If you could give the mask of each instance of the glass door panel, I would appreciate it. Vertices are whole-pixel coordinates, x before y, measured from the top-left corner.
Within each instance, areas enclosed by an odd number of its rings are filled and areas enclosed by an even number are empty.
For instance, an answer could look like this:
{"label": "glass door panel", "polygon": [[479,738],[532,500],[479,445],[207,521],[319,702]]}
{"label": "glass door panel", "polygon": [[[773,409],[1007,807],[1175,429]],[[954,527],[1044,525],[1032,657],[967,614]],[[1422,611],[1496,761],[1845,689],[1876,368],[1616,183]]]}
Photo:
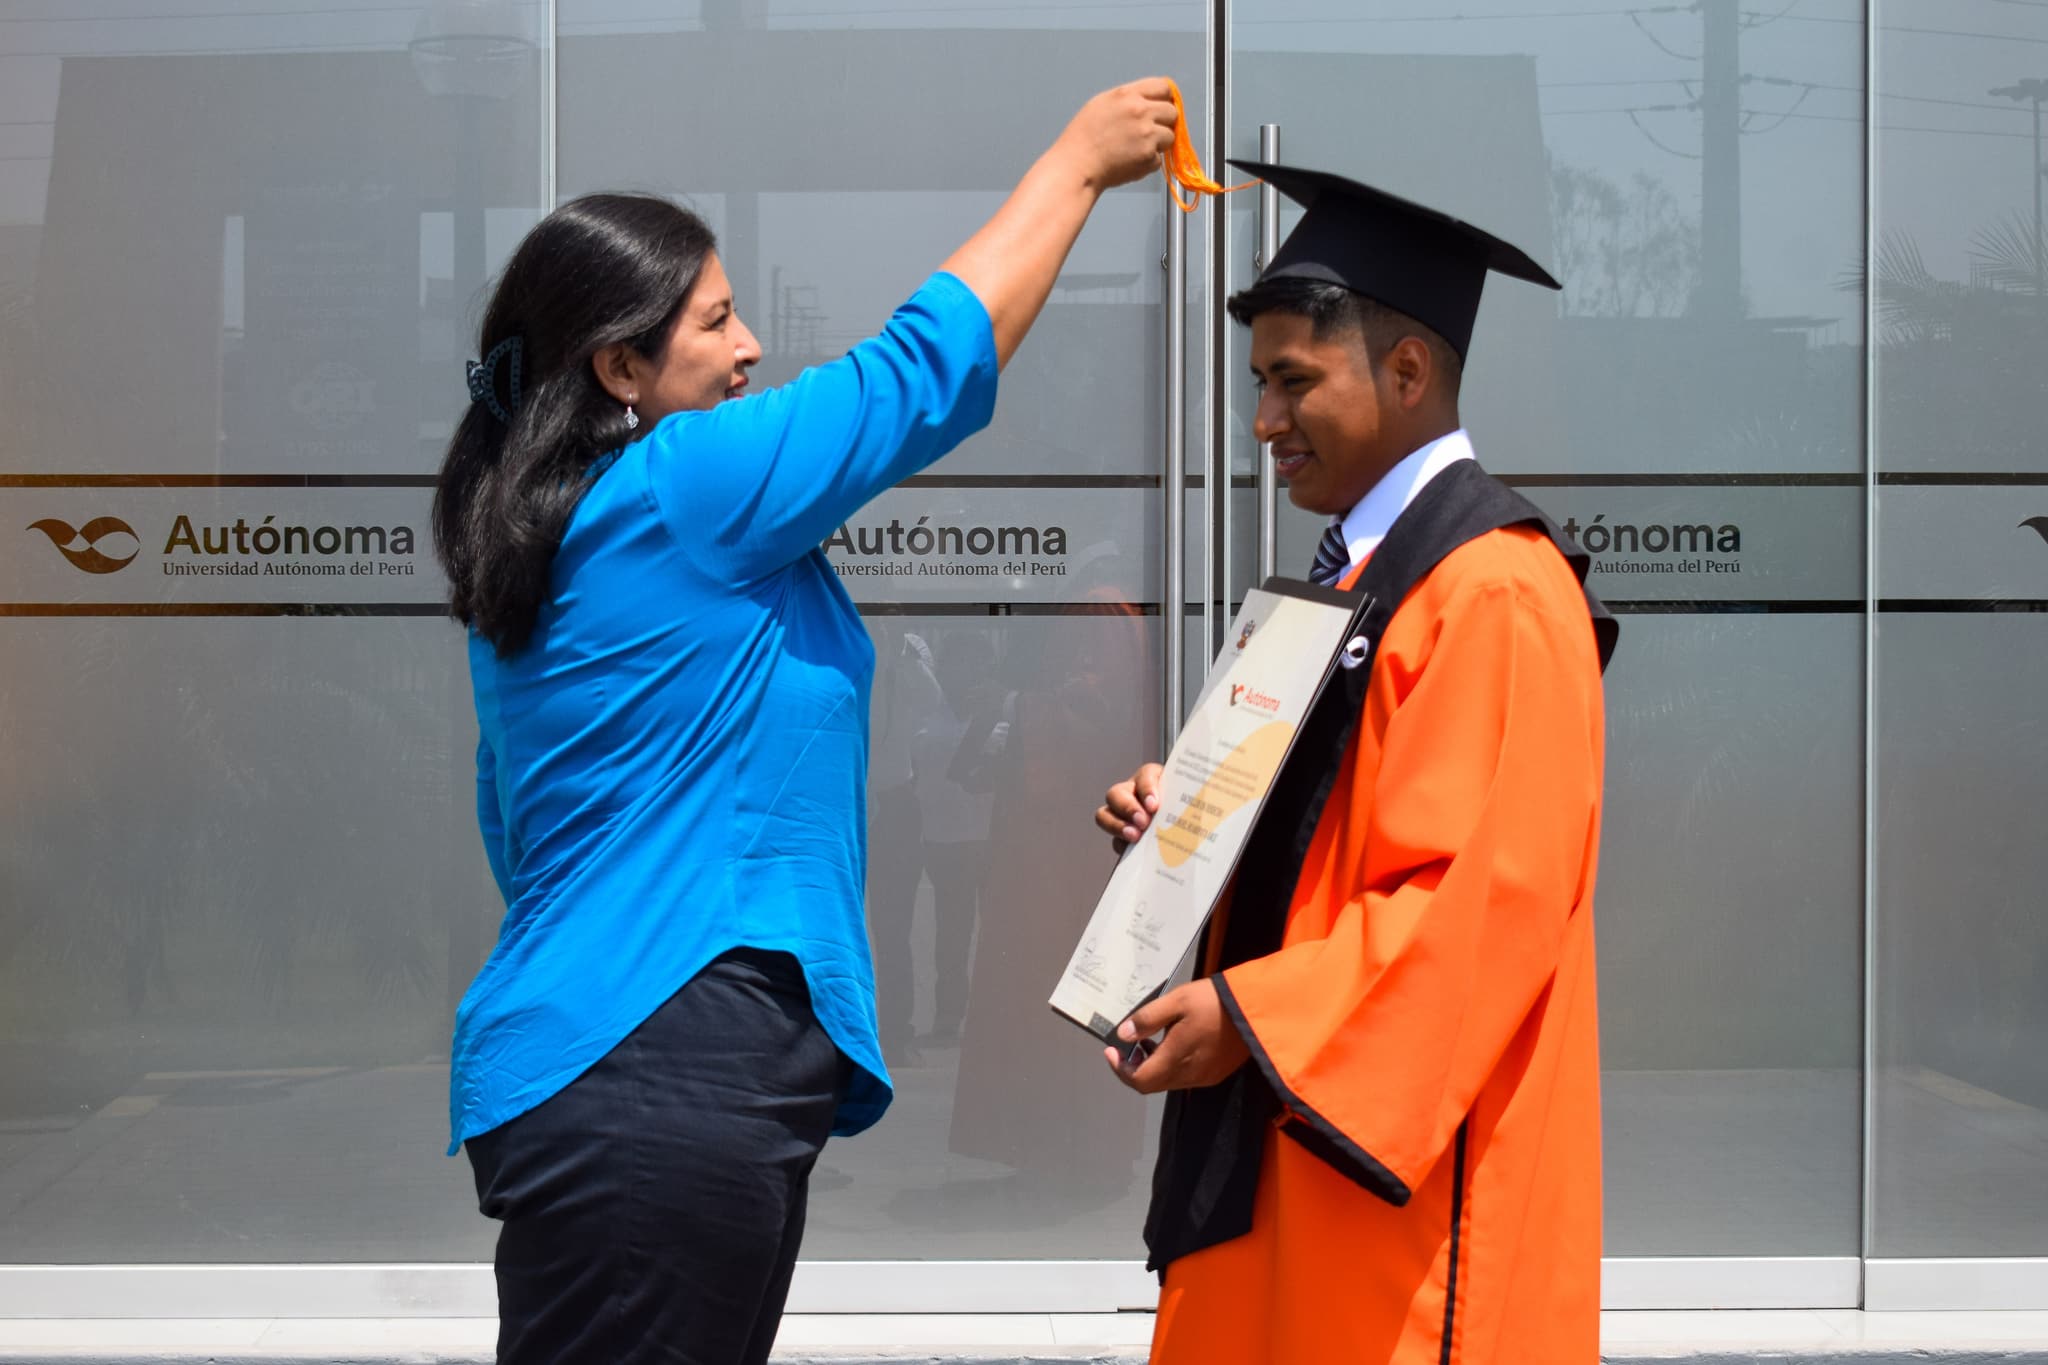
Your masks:
{"label": "glass door panel", "polygon": [[[1565,13],[1536,0],[1512,0],[1475,19],[1392,0],[1249,0],[1231,8],[1231,152],[1256,156],[1262,124],[1279,125],[1281,161],[1340,171],[1470,220],[1525,248],[1564,282],[1562,297],[1497,277],[1489,282],[1464,384],[1463,413],[1483,463],[1529,494],[1596,554],[1596,590],[1627,619],[1608,679],[1608,802],[1600,903],[1609,1255],[1856,1255],[1860,1246],[1862,685],[1861,96],[1864,33],[1859,22],[1756,24],[1729,0],[1684,9]],[[1233,472],[1249,481],[1257,470],[1243,329],[1232,329],[1221,369]],[[1323,523],[1284,504],[1278,511],[1278,571],[1304,574]],[[1234,288],[1251,280],[1259,211],[1248,194],[1232,200],[1227,272]],[[1672,554],[1672,527],[1711,526],[1717,554]],[[1789,70],[1800,80],[1782,92],[1767,84]]]}
{"label": "glass door panel", "polygon": [[[1182,573],[1165,565],[1166,199],[1157,179],[1108,195],[1094,214],[1032,335],[1005,374],[992,427],[851,519],[826,548],[870,623],[879,656],[870,797],[870,924],[897,1105],[875,1133],[830,1147],[820,1168],[806,1254],[817,1259],[1136,1256],[1153,1112],[1103,1075],[1097,1050],[1044,1004],[1111,865],[1090,818],[1104,788],[1159,751],[1165,612],[1182,594]],[[716,226],[739,308],[768,350],[758,374],[774,384],[866,337],[989,214],[1090,93],[1149,72],[1174,75],[1197,122],[1207,119],[1204,4],[880,7],[809,0],[707,4],[687,19],[648,23],[641,8],[567,0],[561,6],[561,193],[642,187],[696,204]],[[1202,582],[1204,541],[1190,529],[1190,582]],[[1199,232],[1189,236],[1188,278],[1205,275]]]}

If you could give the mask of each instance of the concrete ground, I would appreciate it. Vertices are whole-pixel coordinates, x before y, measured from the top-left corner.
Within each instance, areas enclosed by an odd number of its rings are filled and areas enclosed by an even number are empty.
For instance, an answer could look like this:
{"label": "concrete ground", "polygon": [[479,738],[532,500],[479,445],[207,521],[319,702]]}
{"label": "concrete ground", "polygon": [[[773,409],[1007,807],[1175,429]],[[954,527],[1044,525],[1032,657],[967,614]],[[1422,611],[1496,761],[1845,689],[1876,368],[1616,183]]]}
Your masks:
{"label": "concrete ground", "polygon": [[[1903,1365],[1910,1361],[1955,1365],[2048,1365],[2048,1313],[1890,1313],[1800,1311],[1608,1313],[1604,1322],[1602,1359],[1610,1365],[1667,1360],[1705,1365],[1768,1362],[1772,1365]],[[0,1365],[94,1362],[125,1365],[316,1365],[480,1365],[491,1360],[492,1324],[483,1319],[78,1321],[20,1319],[0,1322]],[[1037,1365],[1042,1362],[1142,1365],[1151,1325],[1150,1315],[796,1315],[786,1320],[775,1359],[788,1365],[951,1365]]]}

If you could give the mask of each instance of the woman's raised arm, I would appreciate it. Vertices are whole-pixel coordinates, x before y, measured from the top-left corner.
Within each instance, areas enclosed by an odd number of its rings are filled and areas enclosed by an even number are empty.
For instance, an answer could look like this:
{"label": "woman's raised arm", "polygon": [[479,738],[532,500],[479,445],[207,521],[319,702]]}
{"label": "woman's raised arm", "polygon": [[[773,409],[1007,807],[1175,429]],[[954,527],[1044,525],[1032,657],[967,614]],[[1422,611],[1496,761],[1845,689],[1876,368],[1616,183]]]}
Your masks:
{"label": "woman's raised arm", "polygon": [[1152,173],[1171,144],[1178,115],[1167,79],[1153,76],[1105,91],[1084,105],[1050,149],[1030,169],[997,213],[940,267],[961,279],[979,298],[990,316],[999,365],[1006,365],[1044,305],[1066,257],[1101,193]]}
{"label": "woman's raised arm", "polygon": [[815,549],[840,523],[877,494],[936,460],[987,423],[994,408],[996,370],[1009,359],[1039,313],[1077,235],[1102,191],[1149,174],[1172,139],[1177,112],[1163,77],[1118,87],[1090,99],[997,212],[894,317],[883,332],[775,390],[706,410],[674,414],[645,439],[655,502],[682,544],[719,576],[742,581],[771,573]]}

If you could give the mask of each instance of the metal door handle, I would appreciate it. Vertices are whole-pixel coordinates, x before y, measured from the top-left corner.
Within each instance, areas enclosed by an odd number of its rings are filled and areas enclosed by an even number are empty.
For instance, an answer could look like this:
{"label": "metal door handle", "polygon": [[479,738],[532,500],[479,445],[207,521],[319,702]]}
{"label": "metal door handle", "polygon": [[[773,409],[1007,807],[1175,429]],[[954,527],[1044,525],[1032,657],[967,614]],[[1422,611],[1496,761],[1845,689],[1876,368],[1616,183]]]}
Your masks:
{"label": "metal door handle", "polygon": [[[1269,445],[1261,443],[1258,450],[1257,491],[1257,584],[1277,572],[1277,476]],[[1254,269],[1261,274],[1277,254],[1279,242],[1279,194],[1270,183],[1263,183],[1258,191],[1258,217],[1259,245]],[[1262,162],[1277,165],[1280,161],[1280,125],[1268,123],[1260,126],[1259,155]]]}
{"label": "metal door handle", "polygon": [[1172,200],[1170,184],[1167,188],[1164,305],[1165,348],[1164,427],[1161,488],[1165,504],[1164,555],[1161,604],[1164,659],[1163,727],[1165,744],[1162,757],[1178,736],[1184,703],[1185,629],[1185,482],[1186,460],[1185,384],[1185,316],[1187,217]]}

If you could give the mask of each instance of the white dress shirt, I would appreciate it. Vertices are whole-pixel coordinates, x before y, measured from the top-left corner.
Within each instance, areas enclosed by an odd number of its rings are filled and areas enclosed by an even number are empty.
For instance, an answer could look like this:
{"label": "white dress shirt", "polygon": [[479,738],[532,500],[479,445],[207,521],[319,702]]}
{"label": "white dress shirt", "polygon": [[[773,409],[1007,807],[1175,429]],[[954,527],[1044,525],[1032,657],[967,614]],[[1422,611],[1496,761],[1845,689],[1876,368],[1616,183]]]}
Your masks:
{"label": "white dress shirt", "polygon": [[1462,428],[1432,441],[1401,460],[1340,521],[1349,557],[1349,565],[1355,567],[1381,543],[1399,515],[1436,476],[1459,461],[1476,458],[1468,435]]}

